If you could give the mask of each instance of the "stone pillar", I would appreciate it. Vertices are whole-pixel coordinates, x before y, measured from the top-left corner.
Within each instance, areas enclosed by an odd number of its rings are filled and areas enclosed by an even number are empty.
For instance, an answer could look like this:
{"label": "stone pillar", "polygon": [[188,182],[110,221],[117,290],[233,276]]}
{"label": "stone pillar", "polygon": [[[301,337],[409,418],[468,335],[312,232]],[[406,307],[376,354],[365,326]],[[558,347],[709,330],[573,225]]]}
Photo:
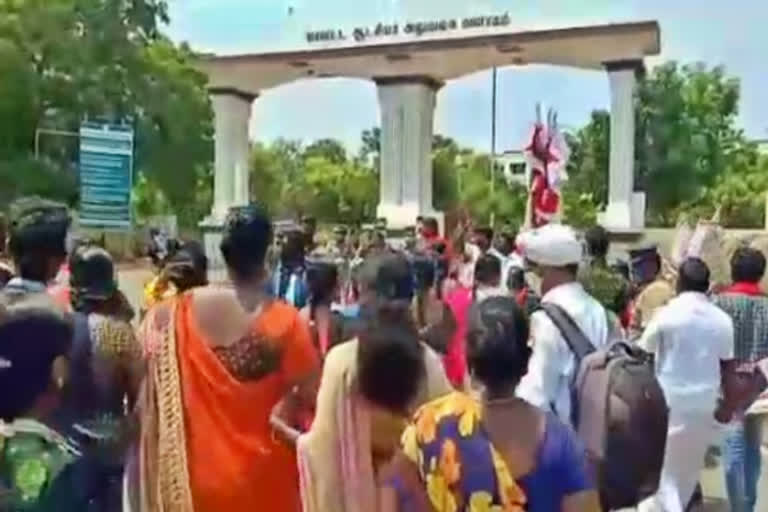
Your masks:
{"label": "stone pillar", "polygon": [[638,71],[643,67],[642,60],[607,62],[605,66],[609,77],[611,97],[609,183],[608,206],[600,221],[607,229],[615,231],[634,231],[643,229],[645,218],[645,195],[634,191],[635,138],[635,116],[634,95]]}
{"label": "stone pillar", "polygon": [[431,151],[432,151],[434,109],[436,102],[436,93],[442,84],[428,77],[418,76],[376,78],[381,114],[380,197],[377,213],[378,217],[387,219],[389,229],[400,229],[414,225],[418,215],[436,216],[442,225],[442,216],[434,211],[433,204]]}
{"label": "stone pillar", "polygon": [[250,147],[248,132],[251,115],[251,107],[256,95],[234,89],[224,88],[213,88],[209,90],[214,113],[215,144],[214,169],[214,197],[211,214],[200,224],[203,231],[206,254],[209,260],[209,279],[213,282],[226,280],[223,261],[219,249],[223,221],[230,207],[244,205],[249,202],[248,160]]}

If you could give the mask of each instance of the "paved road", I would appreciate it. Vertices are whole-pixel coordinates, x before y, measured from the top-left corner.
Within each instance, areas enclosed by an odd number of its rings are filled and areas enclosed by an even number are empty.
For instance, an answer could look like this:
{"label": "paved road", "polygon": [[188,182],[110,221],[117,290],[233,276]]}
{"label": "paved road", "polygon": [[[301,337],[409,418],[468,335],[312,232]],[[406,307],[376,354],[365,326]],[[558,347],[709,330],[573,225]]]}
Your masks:
{"label": "paved road", "polygon": [[[702,475],[702,484],[707,503],[704,509],[705,512],[728,512],[722,469],[718,460],[716,465],[704,471]],[[144,284],[152,278],[152,272],[147,268],[138,268],[132,267],[121,270],[119,274],[119,284],[133,306],[138,311],[142,301]],[[768,512],[768,470],[765,470],[758,489],[764,490],[763,495],[756,508],[756,512]],[[768,469],[768,455],[764,454],[764,467]]]}
{"label": "paved road", "polygon": [[140,310],[141,305],[143,301],[143,290],[144,286],[153,276],[151,269],[132,266],[128,268],[119,269],[118,280],[120,288],[126,296],[136,312]]}
{"label": "paved road", "polygon": [[[718,460],[718,464],[704,471],[701,482],[705,496],[708,498],[709,502],[704,510],[708,512],[728,512],[729,508],[727,504],[724,478],[722,468]],[[762,478],[758,485],[758,494],[759,498],[756,508],[756,512],[768,512],[768,451],[763,450],[763,467]]]}

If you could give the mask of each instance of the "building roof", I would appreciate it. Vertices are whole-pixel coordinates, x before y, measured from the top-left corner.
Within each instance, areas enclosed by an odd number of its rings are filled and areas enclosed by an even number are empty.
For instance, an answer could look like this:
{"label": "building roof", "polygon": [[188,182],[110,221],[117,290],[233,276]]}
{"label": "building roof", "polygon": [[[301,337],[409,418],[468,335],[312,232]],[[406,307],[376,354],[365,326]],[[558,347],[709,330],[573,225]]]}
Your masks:
{"label": "building roof", "polygon": [[512,32],[461,30],[444,32],[438,37],[385,37],[378,42],[353,44],[334,42],[323,42],[316,48],[255,54],[227,55],[201,55],[197,65],[209,75],[211,89],[225,89],[253,95],[282,84],[304,78],[348,77],[381,81],[418,77],[436,84],[496,66],[509,66],[539,63],[601,70],[606,63],[624,62],[630,65],[639,65],[643,58],[660,53],[660,29],[656,21]]}

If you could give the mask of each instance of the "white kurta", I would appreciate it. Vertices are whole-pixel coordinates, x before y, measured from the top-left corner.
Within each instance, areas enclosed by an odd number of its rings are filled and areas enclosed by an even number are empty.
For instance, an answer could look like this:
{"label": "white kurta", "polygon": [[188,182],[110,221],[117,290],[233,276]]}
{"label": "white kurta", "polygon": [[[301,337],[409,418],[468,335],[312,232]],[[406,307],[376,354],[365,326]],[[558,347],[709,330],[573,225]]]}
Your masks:
{"label": "white kurta", "polygon": [[711,445],[719,444],[720,430],[711,413],[707,414],[688,413],[681,415],[671,415],[664,461],[658,492],[654,496],[640,504],[637,512],[684,512],[691,499],[705,465],[706,452]]}
{"label": "white kurta", "polygon": [[640,346],[655,355],[656,372],[670,409],[669,427],[664,461],[659,489],[656,495],[638,507],[639,512],[684,512],[692,496],[705,464],[705,458],[708,447],[719,443],[720,431],[714,417],[721,382],[720,363],[734,358],[734,333],[731,318],[710,302],[706,294],[687,292],[681,294],[657,312],[647,327],[640,342]]}
{"label": "white kurta", "polygon": [[[527,372],[517,389],[518,396],[541,409],[554,412],[564,423],[571,424],[571,384],[577,370],[575,357],[559,330],[543,310],[532,313],[530,333],[532,352]],[[542,298],[542,302],[556,304],[566,311],[597,349],[603,348],[609,342],[609,328],[605,309],[585,291],[581,284],[573,282],[558,286],[548,291]]]}

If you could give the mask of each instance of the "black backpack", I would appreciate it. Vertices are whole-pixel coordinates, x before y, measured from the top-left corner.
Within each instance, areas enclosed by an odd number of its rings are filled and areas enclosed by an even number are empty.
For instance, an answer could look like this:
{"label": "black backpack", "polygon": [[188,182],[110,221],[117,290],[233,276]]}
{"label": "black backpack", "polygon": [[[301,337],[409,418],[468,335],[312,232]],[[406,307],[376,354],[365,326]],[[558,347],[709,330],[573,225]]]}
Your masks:
{"label": "black backpack", "polygon": [[657,492],[665,453],[668,426],[668,410],[663,391],[656,377],[653,361],[650,355],[622,340],[615,341],[603,349],[597,350],[568,313],[553,303],[542,303],[541,308],[558,328],[575,357],[577,372],[571,387],[572,397],[572,423],[585,446],[588,458],[594,471],[603,510],[611,510],[633,507]]}

